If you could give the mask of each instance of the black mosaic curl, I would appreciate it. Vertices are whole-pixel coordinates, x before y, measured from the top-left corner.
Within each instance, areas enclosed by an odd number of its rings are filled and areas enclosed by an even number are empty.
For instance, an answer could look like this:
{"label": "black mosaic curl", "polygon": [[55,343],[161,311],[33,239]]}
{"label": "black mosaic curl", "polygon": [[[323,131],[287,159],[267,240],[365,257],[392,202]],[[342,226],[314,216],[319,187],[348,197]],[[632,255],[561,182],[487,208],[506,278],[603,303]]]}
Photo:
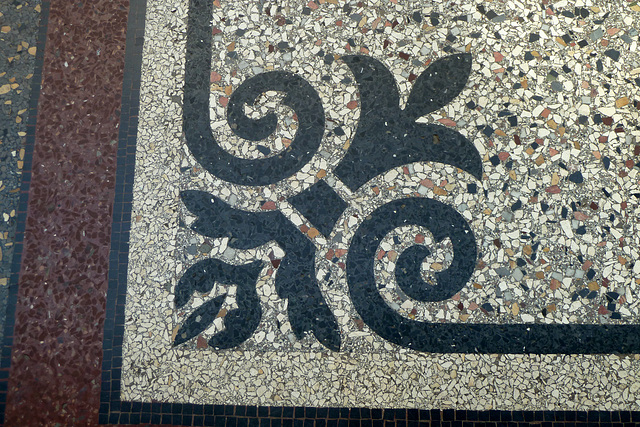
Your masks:
{"label": "black mosaic curl", "polygon": [[399,345],[423,351],[429,351],[428,323],[410,320],[401,316],[387,305],[378,291],[373,272],[374,259],[380,241],[395,228],[407,225],[419,225],[425,227],[431,231],[437,243],[449,238],[453,244],[454,258],[449,268],[435,273],[436,285],[425,283],[419,276],[420,265],[426,253],[414,246],[402,253],[396,268],[396,276],[400,287],[411,296],[422,301],[439,301],[449,298],[465,286],[474,270],[477,254],[475,239],[467,222],[452,208],[436,200],[425,198],[410,198],[397,200],[384,205],[372,213],[369,219],[365,220],[354,236],[347,261],[347,275],[351,299],[364,322],[382,337]]}
{"label": "black mosaic curl", "polygon": [[282,103],[293,109],[298,117],[298,127],[294,140],[284,152],[260,159],[242,159],[229,154],[214,139],[210,125],[210,78],[212,52],[211,37],[212,25],[210,21],[212,1],[192,0],[189,7],[183,111],[186,142],[191,152],[204,168],[216,176],[230,182],[246,185],[265,185],[277,182],[294,174],[312,158],[320,144],[324,133],[324,110],[318,93],[310,84],[297,75],[282,71],[276,71],[259,74],[247,80],[233,92],[229,100],[227,118],[230,127],[239,137],[254,141],[262,140],[276,131],[277,118],[274,112],[254,121],[244,115],[244,105],[253,105],[259,95],[268,91],[278,91],[286,93]]}

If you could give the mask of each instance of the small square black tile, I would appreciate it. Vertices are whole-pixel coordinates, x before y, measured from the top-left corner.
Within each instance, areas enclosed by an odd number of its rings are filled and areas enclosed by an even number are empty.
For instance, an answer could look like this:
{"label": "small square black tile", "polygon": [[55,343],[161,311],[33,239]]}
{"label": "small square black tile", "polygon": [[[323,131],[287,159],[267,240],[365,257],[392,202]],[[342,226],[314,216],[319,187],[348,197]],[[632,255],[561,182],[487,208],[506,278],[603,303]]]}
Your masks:
{"label": "small square black tile", "polygon": [[453,409],[446,409],[442,411],[442,417],[443,421],[453,421],[455,418],[455,413]]}

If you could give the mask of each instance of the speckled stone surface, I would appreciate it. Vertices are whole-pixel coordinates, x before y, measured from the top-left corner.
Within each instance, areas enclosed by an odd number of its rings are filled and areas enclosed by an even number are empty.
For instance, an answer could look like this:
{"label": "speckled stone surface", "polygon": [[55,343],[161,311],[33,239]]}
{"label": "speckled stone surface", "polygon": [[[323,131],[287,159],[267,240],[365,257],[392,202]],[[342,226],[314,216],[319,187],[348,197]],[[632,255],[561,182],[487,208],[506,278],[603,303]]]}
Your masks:
{"label": "speckled stone surface", "polygon": [[[631,16],[600,2],[576,9],[565,2],[542,8],[537,4],[454,5],[309,3],[305,8],[294,2],[270,5],[191,1],[179,5],[148,1],[142,69],[122,354],[121,399],[128,401],[170,401],[199,404],[500,409],[624,409],[637,407],[636,382],[638,339],[638,281],[636,123],[637,32]],[[268,113],[272,109],[283,118],[279,128]]]}
{"label": "speckled stone surface", "polygon": [[56,1],[50,4],[42,80],[30,177],[29,199],[22,254],[22,264],[15,307],[15,323],[5,417],[6,425],[81,425],[95,421],[98,410],[101,370],[101,351],[106,295],[110,236],[121,91],[124,66],[124,47],[128,2],[99,1],[88,3]]}
{"label": "speckled stone surface", "polygon": [[6,2],[0,5],[0,19],[2,23],[0,30],[0,57],[4,59],[0,63],[0,101],[3,113],[0,117],[0,154],[2,166],[0,166],[0,206],[2,206],[2,221],[0,221],[0,341],[4,335],[4,323],[9,286],[11,282],[11,265],[13,260],[15,237],[18,220],[17,214],[19,210],[21,179],[21,172],[24,165],[27,142],[27,126],[34,123],[33,114],[36,109],[29,105],[38,49],[36,41],[42,8],[40,1],[13,3]]}
{"label": "speckled stone surface", "polygon": [[42,2],[47,31],[40,99],[25,144],[21,200],[16,211],[16,252],[0,378],[6,425],[162,424],[167,425],[430,425],[640,424],[639,214],[640,60],[637,50],[640,7],[632,2],[515,1],[476,3],[373,1],[252,2],[132,0],[128,2]]}

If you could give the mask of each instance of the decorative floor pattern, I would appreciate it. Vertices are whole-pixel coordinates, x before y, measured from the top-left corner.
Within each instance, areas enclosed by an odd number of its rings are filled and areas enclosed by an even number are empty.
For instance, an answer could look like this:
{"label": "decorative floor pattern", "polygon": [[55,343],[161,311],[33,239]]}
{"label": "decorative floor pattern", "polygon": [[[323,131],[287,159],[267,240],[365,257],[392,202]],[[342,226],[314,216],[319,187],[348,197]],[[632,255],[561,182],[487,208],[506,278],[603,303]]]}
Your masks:
{"label": "decorative floor pattern", "polygon": [[[636,40],[622,13],[602,5],[584,9],[526,7],[487,10],[470,5],[445,8],[381,3],[374,7],[332,3],[257,5],[252,2],[220,4],[194,0],[177,4],[148,1],[143,54],[122,352],[121,396],[123,400],[215,404],[310,406],[417,407],[450,406],[467,409],[619,409],[635,407],[636,357],[605,354],[638,352],[637,247],[637,193],[635,83],[631,80]],[[502,378],[486,378],[494,365]],[[528,40],[517,36],[527,21]]]}
{"label": "decorative floor pattern", "polygon": [[41,4],[48,31],[33,149],[26,148],[22,192],[30,201],[19,209],[14,264],[2,367],[6,425],[164,424],[183,425],[293,424],[297,422],[458,425],[477,422],[519,425],[640,422],[639,216],[640,180],[638,23],[640,6],[627,2],[517,2],[465,4],[384,1],[236,2],[136,0],[117,2]]}

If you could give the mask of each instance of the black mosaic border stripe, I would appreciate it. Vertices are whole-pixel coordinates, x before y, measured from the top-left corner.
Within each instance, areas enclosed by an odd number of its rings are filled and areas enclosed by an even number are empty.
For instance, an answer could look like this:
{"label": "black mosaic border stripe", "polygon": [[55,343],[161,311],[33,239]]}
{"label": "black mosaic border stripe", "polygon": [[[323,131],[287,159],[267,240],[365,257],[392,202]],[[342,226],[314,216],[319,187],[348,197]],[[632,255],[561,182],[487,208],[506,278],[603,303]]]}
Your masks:
{"label": "black mosaic border stripe", "polygon": [[[103,347],[102,384],[99,423],[104,424],[153,424],[233,427],[256,426],[282,427],[289,426],[445,426],[471,426],[475,425],[496,426],[631,426],[640,425],[640,411],[487,411],[440,409],[381,409],[357,408],[278,407],[227,405],[203,405],[161,402],[137,402],[121,401],[120,394],[124,321],[133,181],[134,177],[142,51],[147,0],[131,0],[128,22],[121,117],[118,147],[118,160],[110,258],[110,268]],[[26,214],[26,201],[21,207]]]}
{"label": "black mosaic border stripe", "polygon": [[136,142],[138,123],[142,53],[144,38],[146,7],[146,0],[130,0],[126,40],[119,134],[118,139],[117,164],[109,262],[109,273],[103,341],[103,353],[99,418],[99,423],[119,423],[120,411],[124,412],[122,419],[125,424],[131,419],[126,412],[126,402],[120,402],[120,383],[122,363],[122,353],[129,245],[129,237],[135,166]]}
{"label": "black mosaic border stripe", "polygon": [[110,424],[143,424],[184,426],[249,427],[338,426],[343,427],[363,426],[443,426],[519,426],[636,426],[640,425],[640,411],[506,411],[494,410],[486,411],[442,409],[425,410],[413,409],[326,408],[304,407],[266,407],[222,405],[203,405],[167,403],[120,402],[120,410],[104,416]]}
{"label": "black mosaic border stripe", "polygon": [[17,302],[18,288],[27,215],[27,209],[31,184],[32,162],[35,141],[38,105],[42,81],[42,73],[49,18],[50,0],[42,0],[40,4],[41,10],[36,39],[36,52],[34,69],[30,89],[28,108],[28,117],[26,129],[26,138],[24,160],[21,176],[20,196],[16,211],[16,228],[14,240],[14,247],[6,306],[6,314],[4,326],[4,336],[0,361],[0,425],[4,425],[5,411],[7,396],[15,320],[15,310]]}

